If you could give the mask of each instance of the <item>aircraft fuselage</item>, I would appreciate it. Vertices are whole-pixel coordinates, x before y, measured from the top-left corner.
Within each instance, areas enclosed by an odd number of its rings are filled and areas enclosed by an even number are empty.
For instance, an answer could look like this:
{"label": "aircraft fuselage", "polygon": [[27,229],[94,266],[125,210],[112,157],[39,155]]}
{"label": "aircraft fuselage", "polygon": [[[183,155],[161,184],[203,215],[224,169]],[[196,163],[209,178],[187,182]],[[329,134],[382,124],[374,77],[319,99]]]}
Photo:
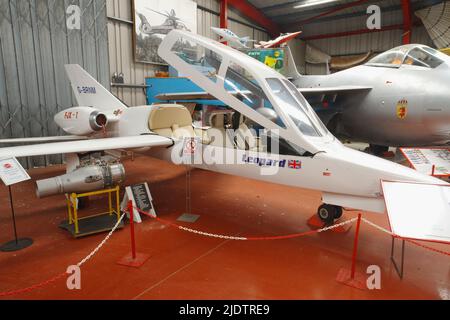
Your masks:
{"label": "aircraft fuselage", "polygon": [[[360,66],[326,76],[303,76],[294,83],[300,87],[330,87],[344,84],[360,86],[371,86],[373,90],[362,92],[357,92],[337,98],[340,106],[339,119],[344,130],[336,133],[348,135],[355,139],[377,145],[394,146],[419,146],[445,143],[450,140],[450,71],[446,66],[429,70],[420,67],[410,66],[403,66],[399,69],[385,67]],[[325,97],[326,100],[334,97]]]}

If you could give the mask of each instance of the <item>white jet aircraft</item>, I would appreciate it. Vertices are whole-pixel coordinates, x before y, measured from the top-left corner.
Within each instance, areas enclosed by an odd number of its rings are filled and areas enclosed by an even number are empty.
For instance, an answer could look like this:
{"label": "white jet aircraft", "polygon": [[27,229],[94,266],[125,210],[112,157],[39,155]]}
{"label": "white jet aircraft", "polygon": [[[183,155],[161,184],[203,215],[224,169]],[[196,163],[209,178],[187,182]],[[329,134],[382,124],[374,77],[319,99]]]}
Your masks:
{"label": "white jet aircraft", "polygon": [[251,40],[249,36],[244,37],[240,37],[238,36],[230,30],[225,28],[221,28],[211,27],[211,30],[222,38],[221,42],[222,41],[225,41],[229,43],[229,45],[230,45],[236,48],[249,48],[247,45],[248,42],[254,42],[254,40]]}
{"label": "white jet aircraft", "polygon": [[[77,65],[67,65],[67,72],[79,106],[63,111],[55,116],[56,123],[68,134],[83,137],[88,136],[88,140],[48,143],[4,148],[0,149],[0,157],[22,157],[65,153],[70,155],[67,159],[69,174],[75,174],[82,185],[92,183],[93,175],[83,170],[80,154],[108,150],[129,149],[176,163],[183,157],[184,146],[181,142],[195,137],[203,149],[200,162],[193,167],[286,185],[322,191],[323,205],[319,206],[318,214],[323,221],[330,223],[341,216],[343,207],[382,213],[386,212],[381,184],[381,180],[442,184],[442,181],[397,164],[345,147],[327,130],[308,103],[291,82],[277,72],[247,55],[213,40],[186,31],[174,30],[167,35],[159,47],[158,54],[179,71],[208,93],[229,106],[221,112],[212,114],[211,126],[199,128],[193,126],[191,114],[185,107],[176,104],[144,106],[128,108]],[[38,185],[38,194],[44,195],[67,192],[68,181],[56,178],[52,183]],[[217,71],[212,78],[202,74],[194,64],[201,59]],[[217,160],[219,154],[233,160],[223,163]],[[279,150],[271,143],[264,145],[266,139],[279,142]],[[110,178],[115,174],[111,168],[105,176]],[[231,117],[231,121],[227,121],[227,111]]]}
{"label": "white jet aircraft", "polygon": [[261,49],[263,48],[267,49],[268,48],[272,48],[279,47],[286,44],[291,40],[295,38],[302,33],[302,31],[298,31],[298,32],[282,34],[278,37],[275,39],[265,42],[267,41],[260,41],[259,44],[255,44],[255,48]]}

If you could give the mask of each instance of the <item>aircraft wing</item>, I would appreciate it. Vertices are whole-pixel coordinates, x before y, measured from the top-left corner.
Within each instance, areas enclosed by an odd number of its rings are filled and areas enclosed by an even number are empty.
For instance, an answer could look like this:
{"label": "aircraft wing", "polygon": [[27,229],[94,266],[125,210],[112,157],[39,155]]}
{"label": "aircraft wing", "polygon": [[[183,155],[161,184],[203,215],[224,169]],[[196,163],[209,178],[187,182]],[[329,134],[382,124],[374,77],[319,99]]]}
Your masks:
{"label": "aircraft wing", "polygon": [[71,141],[78,140],[84,140],[88,138],[83,136],[77,136],[69,135],[67,136],[62,136],[42,137],[24,138],[4,139],[0,139],[0,144],[11,144],[30,143],[51,142]]}
{"label": "aircraft wing", "polygon": [[311,95],[332,94],[336,94],[345,93],[356,92],[369,91],[373,89],[372,87],[362,86],[338,86],[334,87],[326,87],[304,88],[298,88],[298,89],[302,94],[307,95]]}
{"label": "aircraft wing", "polygon": [[72,141],[49,143],[14,147],[0,148],[0,158],[15,157],[21,157],[47,155],[73,153],[81,153],[107,150],[126,149],[130,149],[148,147],[170,146],[174,143],[171,139],[157,135],[141,135],[139,136],[135,136],[111,138],[93,139],[88,140]]}

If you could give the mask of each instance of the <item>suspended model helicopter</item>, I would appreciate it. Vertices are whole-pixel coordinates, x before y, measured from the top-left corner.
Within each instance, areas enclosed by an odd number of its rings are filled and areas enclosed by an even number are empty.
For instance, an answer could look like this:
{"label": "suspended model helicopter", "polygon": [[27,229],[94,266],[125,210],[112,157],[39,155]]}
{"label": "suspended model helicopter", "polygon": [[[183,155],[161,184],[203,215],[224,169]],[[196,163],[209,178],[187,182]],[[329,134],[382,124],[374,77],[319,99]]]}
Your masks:
{"label": "suspended model helicopter", "polygon": [[[68,65],[66,70],[79,106],[65,110],[55,116],[56,123],[68,134],[81,137],[88,136],[88,140],[58,142],[5,148],[0,149],[0,157],[20,157],[67,153],[68,171],[66,175],[37,182],[37,193],[41,196],[78,191],[110,184],[123,178],[123,169],[117,162],[113,163],[101,157],[95,161],[86,161],[81,155],[108,150],[129,149],[179,164],[183,157],[186,139],[198,139],[197,150],[201,149],[200,158],[193,166],[203,169],[297,187],[322,191],[323,204],[318,209],[319,218],[330,224],[342,214],[342,207],[382,213],[386,211],[381,184],[382,180],[443,184],[442,181],[397,164],[347,148],[343,145],[327,130],[308,103],[291,82],[277,72],[245,54],[215,41],[186,31],[174,30],[167,35],[157,51],[162,58],[204,90],[227,105],[227,110],[232,116],[231,124],[227,121],[224,113],[215,113],[211,128],[197,128],[193,126],[191,114],[185,107],[176,104],[144,106],[128,108],[95,80],[78,65]],[[199,71],[193,63],[201,58],[217,71],[212,79]]]}

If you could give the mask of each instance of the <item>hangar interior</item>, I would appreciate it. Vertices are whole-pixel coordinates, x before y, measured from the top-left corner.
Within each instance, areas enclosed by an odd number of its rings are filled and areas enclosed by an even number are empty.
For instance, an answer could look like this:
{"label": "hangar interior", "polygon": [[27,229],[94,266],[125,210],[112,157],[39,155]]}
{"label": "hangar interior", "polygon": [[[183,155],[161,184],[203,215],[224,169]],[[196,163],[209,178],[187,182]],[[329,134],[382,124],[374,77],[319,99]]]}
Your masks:
{"label": "hangar interior", "polygon": [[[115,160],[107,165],[111,189],[120,181],[120,201],[128,195],[124,187],[146,182],[159,220],[141,214],[143,222],[132,224],[125,218],[92,259],[83,260],[105,238],[106,232],[75,238],[60,226],[71,206],[68,192],[59,192],[40,200],[35,195],[36,182],[70,173],[68,169],[71,160],[58,153],[16,157],[29,174],[32,179],[0,189],[0,244],[19,236],[31,237],[33,245],[19,252],[0,252],[0,299],[441,299],[450,300],[448,233],[446,240],[426,242],[414,237],[393,237],[391,221],[388,216],[360,208],[352,209],[330,189],[300,187],[268,178],[253,180],[244,173],[229,176],[227,170],[205,171],[144,156],[125,147],[119,151],[120,164]],[[53,137],[67,134],[54,118],[57,113],[70,118],[65,109],[80,106],[78,96],[100,93],[98,87],[71,87],[64,65],[79,65],[117,98],[117,118],[123,113],[118,104],[138,108],[149,104],[152,79],[175,78],[167,62],[158,59],[139,61],[136,51],[140,44],[137,33],[145,34],[144,20],[139,21],[138,10],[142,5],[148,13],[165,18],[160,26],[150,25],[150,33],[168,21],[195,26],[194,33],[216,41],[223,40],[212,28],[230,29],[237,37],[250,37],[248,51],[283,34],[301,31],[288,45],[289,51],[283,51],[287,62],[290,53],[299,75],[298,83],[288,77],[308,100],[317,115],[308,115],[313,123],[320,118],[333,134],[341,127],[333,122],[336,116],[327,114],[328,106],[344,106],[356,111],[342,117],[342,129],[355,122],[360,125],[345,130],[343,142],[355,149],[378,147],[387,161],[414,167],[409,153],[417,149],[399,151],[401,147],[429,148],[438,142],[442,158],[449,157],[445,137],[450,136],[450,107],[446,96],[450,82],[449,62],[444,56],[450,46],[450,1],[432,0],[169,0],[185,18],[178,20],[158,0],[0,0],[0,147],[7,155],[11,139]],[[440,72],[416,81],[417,67],[406,75],[388,76],[365,69],[378,55],[408,43],[420,45],[402,51],[405,56],[402,68],[391,63],[387,70],[401,70],[415,49],[428,56],[420,61],[436,56],[436,66],[429,63],[426,68]],[[360,290],[357,285],[344,285],[335,279],[342,268],[351,268],[356,236],[360,238],[355,270],[365,278],[370,265],[381,269],[382,288]],[[374,94],[375,84],[361,83],[361,77],[383,80],[383,85],[399,84],[399,94],[384,91],[374,105],[381,108],[392,104],[391,120],[384,121],[382,115],[356,110],[355,101]],[[316,212],[325,201],[323,190],[341,210],[332,230],[323,233]],[[104,210],[107,196],[89,193],[99,190],[80,190],[89,196],[87,201],[77,200],[75,215],[89,216]],[[138,254],[149,255],[138,269],[116,263],[129,252],[131,227],[135,233]],[[75,265],[82,261],[82,289],[69,290],[66,285],[67,266]],[[435,162],[425,174],[446,186],[450,175],[445,166]],[[115,121],[107,119],[104,123],[95,123],[97,137],[106,139],[106,127]],[[342,177],[349,177],[349,184],[358,185],[359,181],[351,167],[343,167]],[[289,160],[288,167],[307,171],[308,160]],[[115,194],[104,185],[109,197],[109,212],[120,213],[113,205]],[[380,12],[380,26],[369,29],[367,20]],[[195,122],[196,98],[182,107],[190,112]],[[363,141],[349,137],[369,126],[377,127],[361,136]],[[245,116],[238,119],[237,128],[252,129]],[[373,138],[377,131],[391,131],[395,137]],[[346,84],[336,75],[346,72],[352,80]],[[327,168],[320,171],[321,178],[335,175]],[[328,90],[316,96],[315,89],[329,85]],[[420,123],[414,120],[416,109],[427,108],[420,112]],[[328,84],[313,76],[333,77]],[[157,94],[172,93],[170,84]],[[182,87],[176,93],[190,92],[192,87]],[[358,234],[361,212],[368,223],[362,223]],[[303,156],[316,155],[305,147]],[[95,160],[79,158],[79,165]],[[192,7],[196,15],[182,11]],[[220,111],[215,119],[226,119]],[[28,144],[15,139],[20,147]],[[69,225],[74,219],[69,210]],[[423,88],[429,82],[434,88]],[[243,148],[249,151],[247,139]]]}

